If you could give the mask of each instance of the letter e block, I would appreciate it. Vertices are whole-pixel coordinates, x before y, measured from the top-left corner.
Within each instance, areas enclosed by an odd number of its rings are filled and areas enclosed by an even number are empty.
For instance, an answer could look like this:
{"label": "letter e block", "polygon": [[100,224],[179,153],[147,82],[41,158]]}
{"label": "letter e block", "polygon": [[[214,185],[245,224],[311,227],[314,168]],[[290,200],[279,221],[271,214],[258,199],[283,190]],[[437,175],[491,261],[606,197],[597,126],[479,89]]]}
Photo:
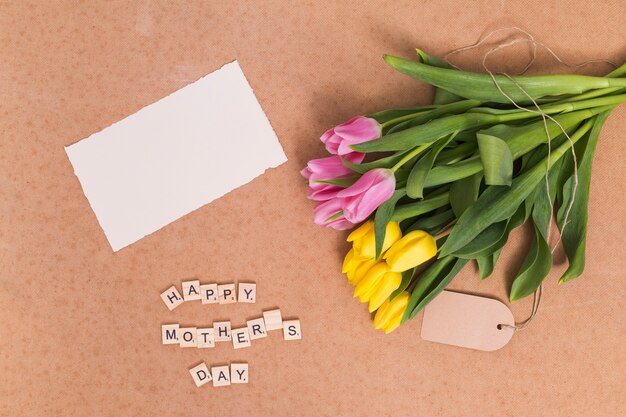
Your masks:
{"label": "letter e block", "polygon": [[248,363],[231,363],[231,384],[247,384],[249,379],[248,370]]}
{"label": "letter e block", "polygon": [[221,366],[212,367],[211,370],[213,381],[213,386],[216,387],[223,386],[227,386],[231,384],[230,380],[229,365]]}
{"label": "letter e block", "polygon": [[251,345],[250,339],[247,326],[243,328],[233,329],[231,333],[233,344],[233,348],[236,349],[250,347]]}
{"label": "letter e block", "polygon": [[283,328],[284,340],[297,340],[301,339],[301,328],[299,320],[288,320],[283,322]]}
{"label": "letter e block", "polygon": [[243,303],[256,303],[256,283],[238,283],[238,302]]}
{"label": "letter e block", "polygon": [[199,387],[211,381],[212,379],[211,373],[210,373],[206,364],[204,362],[190,369],[189,371],[197,387]]}
{"label": "letter e block", "polygon": [[184,302],[183,298],[180,294],[175,286],[171,286],[171,287],[161,294],[161,298],[169,310],[171,311]]}

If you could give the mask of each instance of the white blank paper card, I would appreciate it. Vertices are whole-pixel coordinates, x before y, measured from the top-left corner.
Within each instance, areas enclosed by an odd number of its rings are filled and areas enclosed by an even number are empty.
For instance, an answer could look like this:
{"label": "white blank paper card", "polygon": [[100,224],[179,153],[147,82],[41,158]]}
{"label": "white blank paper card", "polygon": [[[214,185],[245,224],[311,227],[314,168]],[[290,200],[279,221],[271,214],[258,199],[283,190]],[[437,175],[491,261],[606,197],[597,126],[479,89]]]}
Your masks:
{"label": "white blank paper card", "polygon": [[112,248],[116,251],[159,229],[261,175],[266,169],[278,166],[287,160],[280,143],[236,60],[235,61],[89,137],[65,148],[67,154],[84,192]]}

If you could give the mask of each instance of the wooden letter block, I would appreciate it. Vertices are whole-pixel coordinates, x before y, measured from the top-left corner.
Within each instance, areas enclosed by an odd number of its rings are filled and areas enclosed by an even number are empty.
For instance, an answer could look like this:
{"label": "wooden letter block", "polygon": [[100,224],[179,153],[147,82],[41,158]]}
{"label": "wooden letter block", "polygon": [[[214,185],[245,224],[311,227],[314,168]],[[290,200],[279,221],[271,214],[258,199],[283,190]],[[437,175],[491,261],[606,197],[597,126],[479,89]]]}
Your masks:
{"label": "wooden letter block", "polygon": [[199,387],[211,381],[212,379],[211,373],[209,371],[207,366],[204,362],[192,368],[189,371],[197,387]]}
{"label": "wooden letter block", "polygon": [[249,379],[248,363],[231,363],[231,371],[230,369],[231,377],[231,384],[247,384]]}
{"label": "wooden letter block", "polygon": [[200,286],[200,289],[202,304],[209,304],[218,303],[218,285],[214,283],[215,284],[204,284]]}
{"label": "wooden letter block", "polygon": [[283,328],[284,340],[297,340],[301,339],[301,329],[299,320],[288,320],[283,322]]}
{"label": "wooden letter block", "polygon": [[201,298],[200,288],[200,284],[199,280],[188,281],[182,282],[182,287],[184,300],[187,301],[196,300],[200,300]]}
{"label": "wooden letter block", "polygon": [[247,326],[249,335],[251,340],[254,340],[262,338],[267,337],[267,334],[264,321],[262,317],[257,319],[247,321]]}
{"label": "wooden letter block", "polygon": [[233,329],[231,333],[233,344],[233,348],[236,349],[250,347],[251,345],[250,339],[247,326],[243,328]]}
{"label": "wooden letter block", "polygon": [[211,348],[215,347],[214,328],[197,328],[197,348]]}
{"label": "wooden letter block", "polygon": [[162,344],[166,345],[173,344],[179,344],[178,332],[179,330],[179,324],[166,324],[161,326],[162,328]]}
{"label": "wooden letter block", "polygon": [[265,325],[266,331],[277,330],[282,330],[283,326],[282,317],[280,309],[275,309],[277,310],[265,311],[263,313],[263,317]]}
{"label": "wooden letter block", "polygon": [[194,327],[189,327],[187,328],[179,328],[178,334],[180,347],[186,348],[189,347],[197,347],[197,329]]}
{"label": "wooden letter block", "polygon": [[225,342],[231,340],[231,324],[229,320],[224,322],[213,322],[214,332],[214,336],[215,342]]}
{"label": "wooden letter block", "polygon": [[256,283],[239,283],[238,288],[238,302],[243,303],[256,303]]}
{"label": "wooden letter block", "polygon": [[233,283],[231,284],[226,284],[218,285],[218,298],[220,304],[226,304],[235,303],[236,301],[235,284]]}
{"label": "wooden letter block", "polygon": [[161,298],[166,305],[169,310],[171,311],[184,302],[183,298],[180,294],[175,286],[171,286],[171,287],[161,294]]}
{"label": "wooden letter block", "polygon": [[221,366],[212,367],[211,370],[213,381],[213,386],[216,387],[223,386],[227,386],[231,384],[230,380],[229,365]]}

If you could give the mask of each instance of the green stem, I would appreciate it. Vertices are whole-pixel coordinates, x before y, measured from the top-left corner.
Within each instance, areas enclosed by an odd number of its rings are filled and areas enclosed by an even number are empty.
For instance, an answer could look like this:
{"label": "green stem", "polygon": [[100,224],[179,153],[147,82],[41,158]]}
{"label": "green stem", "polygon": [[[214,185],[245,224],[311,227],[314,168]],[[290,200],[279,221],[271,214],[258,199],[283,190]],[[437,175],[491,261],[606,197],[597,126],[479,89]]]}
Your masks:
{"label": "green stem", "polygon": [[395,118],[381,124],[381,128],[384,129],[388,127],[402,122],[408,120],[412,119],[421,114],[428,112],[430,110],[425,110],[427,111],[422,111],[402,116]]}
{"label": "green stem", "polygon": [[449,204],[449,191],[445,192],[417,202],[397,207],[391,219],[393,221],[400,221],[426,213]]}
{"label": "green stem", "polygon": [[397,171],[399,168],[415,156],[417,155],[429,147],[432,144],[425,144],[418,146],[412,151],[407,154],[390,169],[394,172]]}

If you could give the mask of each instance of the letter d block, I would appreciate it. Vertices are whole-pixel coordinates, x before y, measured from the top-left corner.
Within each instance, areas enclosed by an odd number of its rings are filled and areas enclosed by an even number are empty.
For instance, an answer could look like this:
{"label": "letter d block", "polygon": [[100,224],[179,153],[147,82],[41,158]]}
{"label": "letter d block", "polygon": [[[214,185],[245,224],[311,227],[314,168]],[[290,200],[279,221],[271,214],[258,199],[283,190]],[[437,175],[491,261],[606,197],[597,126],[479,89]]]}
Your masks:
{"label": "letter d block", "polygon": [[202,363],[190,369],[189,371],[191,375],[196,386],[199,387],[211,381],[212,380],[212,376],[208,369],[207,365],[203,361]]}

